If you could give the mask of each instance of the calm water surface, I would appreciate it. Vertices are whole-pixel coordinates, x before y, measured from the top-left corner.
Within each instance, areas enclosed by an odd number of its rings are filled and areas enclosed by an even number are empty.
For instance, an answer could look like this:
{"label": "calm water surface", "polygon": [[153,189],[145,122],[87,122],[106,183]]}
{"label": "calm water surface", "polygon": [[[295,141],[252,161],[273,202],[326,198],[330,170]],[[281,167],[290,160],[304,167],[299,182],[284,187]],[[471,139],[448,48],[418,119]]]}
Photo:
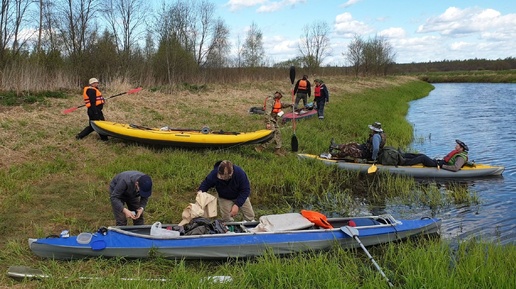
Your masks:
{"label": "calm water surface", "polygon": [[[459,182],[471,191],[476,192],[480,199],[480,205],[446,207],[434,212],[435,216],[443,219],[442,236],[449,239],[463,239],[474,237],[495,241],[505,244],[509,243],[516,244],[516,115],[513,110],[516,103],[516,84],[487,84],[455,83],[453,84],[434,84],[435,88],[426,98],[411,102],[407,118],[414,128],[415,140],[411,147],[432,157],[443,157],[455,147],[455,138],[463,141],[470,147],[469,158],[478,163],[506,166],[503,176],[476,180],[467,180]],[[417,214],[428,215],[428,211],[423,210]],[[404,213],[397,208],[399,214]]]}

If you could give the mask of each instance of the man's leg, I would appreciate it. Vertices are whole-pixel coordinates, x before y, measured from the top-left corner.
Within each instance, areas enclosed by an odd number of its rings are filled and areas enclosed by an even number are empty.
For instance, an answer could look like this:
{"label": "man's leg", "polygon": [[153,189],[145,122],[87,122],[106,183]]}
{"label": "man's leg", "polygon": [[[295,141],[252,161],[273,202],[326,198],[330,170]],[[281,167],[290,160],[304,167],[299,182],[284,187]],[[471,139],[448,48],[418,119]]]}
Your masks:
{"label": "man's leg", "polygon": [[125,216],[122,211],[114,210],[116,209],[112,208],[116,223],[116,226],[126,226],[127,224],[127,220]]}
{"label": "man's leg", "polygon": [[241,210],[244,217],[244,220],[248,221],[252,221],[255,220],[255,214],[253,209],[249,198],[247,198],[243,205],[240,209]]}
{"label": "man's leg", "polygon": [[232,206],[234,205],[234,202],[232,200],[228,200],[220,197],[218,199],[219,207],[221,215],[221,219],[226,222],[230,222],[234,221],[230,214]]}

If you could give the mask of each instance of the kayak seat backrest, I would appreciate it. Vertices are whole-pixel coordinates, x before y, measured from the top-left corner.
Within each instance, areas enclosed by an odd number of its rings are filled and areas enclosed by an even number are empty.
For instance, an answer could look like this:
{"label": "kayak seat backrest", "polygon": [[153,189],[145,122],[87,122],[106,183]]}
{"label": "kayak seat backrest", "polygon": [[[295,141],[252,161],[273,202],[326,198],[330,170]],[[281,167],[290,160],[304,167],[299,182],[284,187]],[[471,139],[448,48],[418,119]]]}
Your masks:
{"label": "kayak seat backrest", "polygon": [[351,219],[353,220],[357,227],[364,226],[368,226],[377,225],[381,224],[381,223],[373,219],[365,218],[355,218],[357,219]]}

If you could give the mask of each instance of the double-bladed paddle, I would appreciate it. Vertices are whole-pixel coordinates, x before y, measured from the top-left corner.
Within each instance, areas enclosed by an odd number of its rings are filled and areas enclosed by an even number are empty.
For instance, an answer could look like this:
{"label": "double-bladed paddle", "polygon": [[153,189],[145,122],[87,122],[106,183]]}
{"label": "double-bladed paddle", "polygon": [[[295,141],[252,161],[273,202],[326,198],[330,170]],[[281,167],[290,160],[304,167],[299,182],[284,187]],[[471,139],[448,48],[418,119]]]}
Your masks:
{"label": "double-bladed paddle", "polygon": [[295,124],[296,115],[294,109],[294,101],[295,103],[294,94],[294,83],[296,74],[294,65],[293,67],[292,65],[290,68],[290,78],[292,87],[291,91],[292,99],[292,108],[293,116],[292,120],[293,126],[293,134],[291,140],[291,151],[293,152],[297,152],[298,150],[298,140],[296,134],[296,122]]}
{"label": "double-bladed paddle", "polygon": [[356,240],[377,269],[381,274],[387,281],[390,287],[394,287],[394,286],[373,258],[363,244],[358,237],[359,233],[359,231],[355,228],[348,226],[344,226],[340,228],[342,232]]}
{"label": "double-bladed paddle", "polygon": [[[138,87],[130,90],[126,92],[118,93],[120,94],[113,95],[105,99],[110,99],[121,95],[128,94],[133,94],[138,92],[142,90],[142,87]],[[63,114],[67,114],[72,112],[78,109],[79,108],[86,106],[86,104],[85,104],[66,109],[63,112]]]}

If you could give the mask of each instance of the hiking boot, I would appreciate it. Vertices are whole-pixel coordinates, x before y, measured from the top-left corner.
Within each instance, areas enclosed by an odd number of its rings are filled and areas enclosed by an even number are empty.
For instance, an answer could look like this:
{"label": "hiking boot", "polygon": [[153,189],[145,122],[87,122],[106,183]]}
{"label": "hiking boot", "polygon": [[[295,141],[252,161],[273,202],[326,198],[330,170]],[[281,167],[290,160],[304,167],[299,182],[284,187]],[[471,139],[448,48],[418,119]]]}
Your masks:
{"label": "hiking boot", "polygon": [[329,149],[330,153],[332,150],[339,150],[339,145],[334,142],[334,138],[332,138],[330,144]]}

